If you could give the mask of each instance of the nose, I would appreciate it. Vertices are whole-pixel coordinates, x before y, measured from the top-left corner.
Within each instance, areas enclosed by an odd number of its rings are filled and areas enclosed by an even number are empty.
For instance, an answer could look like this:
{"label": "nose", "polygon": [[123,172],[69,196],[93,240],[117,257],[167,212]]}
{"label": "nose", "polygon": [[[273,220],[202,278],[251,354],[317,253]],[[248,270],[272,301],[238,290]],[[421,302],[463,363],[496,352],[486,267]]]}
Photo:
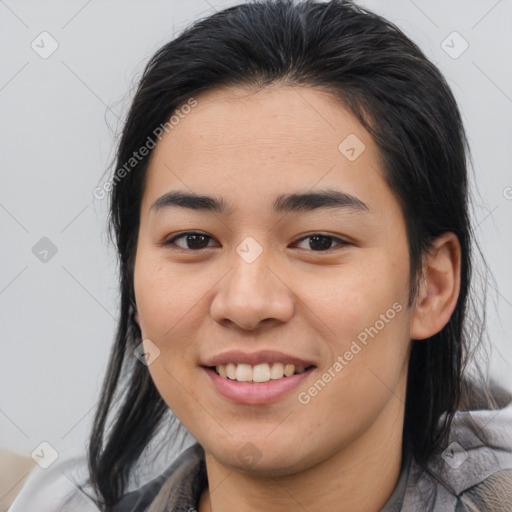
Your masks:
{"label": "nose", "polygon": [[269,258],[263,256],[265,252],[255,260],[249,263],[237,254],[234,255],[232,268],[220,282],[210,307],[210,315],[221,324],[232,323],[246,330],[253,330],[265,321],[288,322],[294,314],[294,307],[293,294],[285,280],[279,274],[276,267],[269,268]]}

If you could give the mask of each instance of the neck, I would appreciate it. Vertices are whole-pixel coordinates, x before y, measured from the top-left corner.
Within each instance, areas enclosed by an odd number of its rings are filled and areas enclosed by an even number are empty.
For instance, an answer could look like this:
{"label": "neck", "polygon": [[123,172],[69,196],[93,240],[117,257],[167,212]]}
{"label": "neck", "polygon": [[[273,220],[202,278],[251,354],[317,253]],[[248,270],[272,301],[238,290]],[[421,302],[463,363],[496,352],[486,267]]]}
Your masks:
{"label": "neck", "polygon": [[403,404],[396,398],[392,398],[375,422],[366,431],[350,444],[315,466],[296,474],[277,477],[262,477],[240,472],[226,467],[206,452],[206,459],[209,487],[201,496],[199,512],[222,512],[232,510],[240,512],[266,512],[270,507],[273,512],[317,512],[334,509],[338,512],[350,512],[356,510],[364,510],[368,512],[378,512],[383,507],[395,488],[401,470],[402,446]]}

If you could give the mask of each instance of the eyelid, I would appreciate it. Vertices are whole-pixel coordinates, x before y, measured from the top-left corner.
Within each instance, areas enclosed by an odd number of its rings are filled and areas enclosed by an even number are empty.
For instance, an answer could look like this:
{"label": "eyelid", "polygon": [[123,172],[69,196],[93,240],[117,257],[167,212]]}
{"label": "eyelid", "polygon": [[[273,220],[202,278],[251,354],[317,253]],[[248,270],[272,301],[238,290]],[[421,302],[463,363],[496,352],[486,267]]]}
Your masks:
{"label": "eyelid", "polygon": [[[181,247],[175,244],[175,241],[190,235],[203,235],[211,240],[215,240],[214,237],[206,233],[198,231],[186,231],[180,233],[174,234],[170,237],[167,238],[159,245],[166,246],[174,245],[178,250],[182,250],[188,252],[199,252],[206,249],[212,248],[208,246],[200,249],[190,249]],[[312,232],[302,236],[293,243],[294,245],[315,236],[322,236],[331,239],[338,244],[334,248],[330,248],[322,251],[318,251],[308,250],[308,252],[317,253],[327,253],[332,251],[336,247],[342,247],[352,244],[349,241],[329,233],[319,232]]]}
{"label": "eyelid", "polygon": [[215,238],[208,234],[203,232],[197,231],[185,231],[183,232],[174,234],[169,237],[165,238],[159,245],[164,246],[168,246],[173,245],[180,249],[184,251],[191,252],[198,252],[202,250],[210,248],[211,247],[206,247],[203,249],[195,249],[197,250],[189,249],[185,249],[181,247],[176,245],[175,242],[177,239],[184,238],[191,235],[201,235],[206,237],[212,240],[215,240]]}
{"label": "eyelid", "polygon": [[[338,242],[338,247],[343,247],[351,244],[351,242],[340,237],[329,233],[319,232],[313,232],[303,236],[292,244],[296,244],[314,236],[321,236],[332,239],[333,241]],[[310,250],[307,252],[322,253],[326,253],[331,251],[335,248],[330,248],[323,251],[316,251]]]}

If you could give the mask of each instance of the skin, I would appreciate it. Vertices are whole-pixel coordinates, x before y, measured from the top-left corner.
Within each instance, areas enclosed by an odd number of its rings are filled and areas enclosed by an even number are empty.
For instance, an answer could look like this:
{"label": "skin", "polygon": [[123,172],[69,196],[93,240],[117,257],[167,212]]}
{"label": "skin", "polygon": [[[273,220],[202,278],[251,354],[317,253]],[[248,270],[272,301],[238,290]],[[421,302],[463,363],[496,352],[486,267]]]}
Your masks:
{"label": "skin", "polygon": [[[196,98],[199,104],[159,141],[151,158],[142,202],[134,280],[139,325],[144,339],[149,339],[161,352],[148,369],[163,399],[205,450],[209,487],[202,494],[198,511],[355,511],[379,511],[391,494],[399,477],[407,369],[411,339],[425,339],[444,327],[455,307],[459,287],[460,249],[455,235],[448,233],[437,239],[425,260],[419,294],[413,307],[407,308],[410,274],[404,217],[397,200],[383,178],[378,147],[357,120],[327,93],[308,87],[271,86],[258,91],[232,87],[206,92]],[[233,349],[251,351],[274,349],[314,362],[317,367],[300,386],[276,402],[265,405],[239,405],[217,393],[201,365],[209,357]],[[270,205],[281,194],[310,192],[328,188],[351,194],[365,203],[369,211],[340,208],[275,214]],[[374,325],[395,303],[403,307],[307,404],[299,403],[297,393],[308,390],[366,328]],[[176,190],[221,197],[232,207],[226,214],[175,207],[150,209],[161,195]],[[348,160],[337,147],[350,134],[355,134],[366,147],[355,161]],[[262,247],[262,254],[249,265],[235,250],[250,235]],[[196,250],[183,237],[170,246],[161,243],[189,230],[209,235],[204,249]],[[318,233],[333,237],[331,249],[318,250],[308,237]],[[239,451],[250,441],[255,458],[238,457]]]}

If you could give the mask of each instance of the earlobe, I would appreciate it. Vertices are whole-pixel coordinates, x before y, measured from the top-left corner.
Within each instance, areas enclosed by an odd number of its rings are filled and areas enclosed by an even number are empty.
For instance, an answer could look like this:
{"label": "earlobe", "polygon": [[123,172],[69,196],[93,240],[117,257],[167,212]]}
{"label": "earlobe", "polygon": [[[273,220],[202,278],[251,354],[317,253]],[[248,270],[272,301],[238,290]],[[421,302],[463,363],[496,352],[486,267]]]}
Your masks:
{"label": "earlobe", "polygon": [[456,306],[460,288],[460,267],[461,263],[460,244],[457,237],[454,233],[445,233],[433,241],[430,251],[423,258],[423,278],[420,284],[415,306],[412,314],[410,335],[411,339],[419,340],[428,338],[441,331],[448,322]]}

